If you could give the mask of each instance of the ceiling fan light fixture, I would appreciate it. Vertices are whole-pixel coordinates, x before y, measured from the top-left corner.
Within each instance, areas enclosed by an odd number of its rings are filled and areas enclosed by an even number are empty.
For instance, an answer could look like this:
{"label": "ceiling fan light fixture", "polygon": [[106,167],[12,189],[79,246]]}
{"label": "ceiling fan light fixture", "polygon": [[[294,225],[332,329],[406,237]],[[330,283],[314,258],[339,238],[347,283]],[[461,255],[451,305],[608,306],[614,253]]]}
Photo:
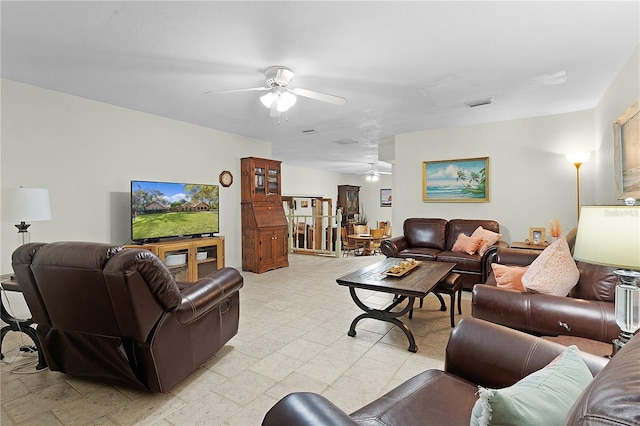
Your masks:
{"label": "ceiling fan light fixture", "polygon": [[276,97],[276,95],[272,92],[270,92],[260,97],[261,102],[266,108],[270,108]]}
{"label": "ceiling fan light fixture", "polygon": [[294,106],[297,101],[297,97],[293,94],[284,90],[283,92],[279,94],[277,101],[276,100],[277,104],[276,108],[278,112],[285,112]]}

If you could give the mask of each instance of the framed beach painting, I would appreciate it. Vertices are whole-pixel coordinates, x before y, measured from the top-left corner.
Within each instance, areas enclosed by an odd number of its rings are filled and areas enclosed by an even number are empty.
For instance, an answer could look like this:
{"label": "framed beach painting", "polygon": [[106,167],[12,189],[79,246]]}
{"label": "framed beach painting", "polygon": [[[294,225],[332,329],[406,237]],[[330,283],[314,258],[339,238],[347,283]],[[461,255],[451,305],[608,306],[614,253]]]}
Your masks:
{"label": "framed beach painting", "polygon": [[423,162],[423,202],[489,202],[489,157],[476,158]]}
{"label": "framed beach painting", "polygon": [[624,199],[628,197],[636,198],[640,198],[640,98],[624,112],[613,124],[614,138],[614,164],[616,188],[618,199]]}

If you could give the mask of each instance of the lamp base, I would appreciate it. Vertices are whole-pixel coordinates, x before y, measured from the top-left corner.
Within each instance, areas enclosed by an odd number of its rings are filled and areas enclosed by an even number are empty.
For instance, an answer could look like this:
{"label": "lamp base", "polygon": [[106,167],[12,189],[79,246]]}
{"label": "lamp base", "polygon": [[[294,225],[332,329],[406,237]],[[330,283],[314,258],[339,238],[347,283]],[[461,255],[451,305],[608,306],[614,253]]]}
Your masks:
{"label": "lamp base", "polygon": [[18,229],[18,243],[19,245],[23,245],[30,242],[30,234],[28,229],[31,225],[32,224],[28,224],[23,221],[22,220],[20,224],[13,225]]}
{"label": "lamp base", "polygon": [[618,338],[613,340],[613,354],[611,355],[615,355],[619,350],[623,348],[628,341],[633,337],[633,333],[622,331],[621,332]]}
{"label": "lamp base", "polygon": [[618,278],[623,285],[633,285],[638,286],[638,281],[640,281],[640,272],[632,270],[627,270],[622,269],[618,270],[614,270],[613,272]]}

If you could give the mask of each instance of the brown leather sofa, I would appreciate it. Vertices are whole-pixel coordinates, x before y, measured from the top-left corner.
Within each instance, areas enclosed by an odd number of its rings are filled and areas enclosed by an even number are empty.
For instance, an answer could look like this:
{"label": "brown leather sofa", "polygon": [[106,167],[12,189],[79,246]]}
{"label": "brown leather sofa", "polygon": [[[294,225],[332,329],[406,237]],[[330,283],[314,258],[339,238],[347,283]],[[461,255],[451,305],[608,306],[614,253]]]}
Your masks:
{"label": "brown leather sofa", "polygon": [[381,251],[386,257],[405,258],[412,258],[419,260],[439,261],[457,263],[453,271],[461,274],[462,287],[471,290],[476,283],[484,283],[488,274],[486,267],[488,260],[497,247],[509,247],[505,241],[499,241],[482,256],[476,253],[472,255],[465,253],[451,251],[459,235],[463,233],[469,236],[480,226],[487,230],[500,233],[498,222],[491,220],[454,219],[450,220],[435,218],[407,218],[403,224],[403,235],[383,240],[381,244]]}
{"label": "brown leather sofa", "polygon": [[107,244],[84,242],[58,242],[49,244],[32,243],[21,246],[12,255],[12,266],[36,325],[39,345],[50,370],[118,385],[159,392],[167,391],[214,355],[238,331],[239,313],[239,290],[243,285],[243,277],[234,268],[224,268],[194,283],[176,283],[165,265],[148,250],[128,249]]}
{"label": "brown leather sofa", "polygon": [[[565,335],[586,338],[609,343],[620,334],[620,330],[615,320],[615,286],[618,280],[612,272],[615,268],[590,264],[578,261],[576,264],[580,273],[579,281],[566,297],[526,292],[510,289],[496,287],[495,277],[492,273],[484,284],[479,284],[474,287],[472,294],[472,316],[536,335],[556,336]],[[508,248],[498,248],[493,261],[501,264],[525,266],[530,264],[541,252]]]}
{"label": "brown leather sofa", "polygon": [[[263,426],[288,425],[404,425],[468,425],[473,407],[477,399],[478,385],[493,388],[507,387],[546,365],[567,347],[525,333],[473,318],[461,320],[452,333],[446,349],[444,371],[428,370],[410,379],[371,403],[349,415],[321,395],[305,392],[289,394],[269,410],[263,420]],[[605,358],[585,353],[580,353],[594,377],[570,411],[565,424],[612,425],[640,425],[640,394],[637,387],[640,382],[640,370],[637,363],[640,358],[640,336],[635,336],[610,362]]]}

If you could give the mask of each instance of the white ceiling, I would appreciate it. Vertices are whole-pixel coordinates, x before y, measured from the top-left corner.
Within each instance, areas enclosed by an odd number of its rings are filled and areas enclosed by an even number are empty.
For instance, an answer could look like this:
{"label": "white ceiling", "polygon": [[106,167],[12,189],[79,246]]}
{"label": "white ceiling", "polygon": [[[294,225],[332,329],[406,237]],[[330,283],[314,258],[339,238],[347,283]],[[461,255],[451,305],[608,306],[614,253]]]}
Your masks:
{"label": "white ceiling", "polygon": [[[377,144],[400,133],[592,109],[640,42],[640,1],[590,1],[546,2],[496,1],[333,2],[317,1],[240,1],[46,2],[1,1],[1,77],[162,116],[272,142],[272,156],[291,165],[356,174],[368,172],[370,162],[377,162]],[[285,65],[297,72],[290,85],[346,97],[347,105],[338,106],[301,97],[288,114],[288,120],[269,117],[269,111],[259,103],[260,91],[206,95],[205,91],[256,87],[264,84],[263,69],[272,65]],[[495,98],[492,105],[469,109],[464,103],[486,97]],[[378,163],[378,170],[390,171],[390,164]],[[357,143],[344,145],[334,143],[346,140]],[[316,130],[315,134],[302,134],[303,130]]]}

